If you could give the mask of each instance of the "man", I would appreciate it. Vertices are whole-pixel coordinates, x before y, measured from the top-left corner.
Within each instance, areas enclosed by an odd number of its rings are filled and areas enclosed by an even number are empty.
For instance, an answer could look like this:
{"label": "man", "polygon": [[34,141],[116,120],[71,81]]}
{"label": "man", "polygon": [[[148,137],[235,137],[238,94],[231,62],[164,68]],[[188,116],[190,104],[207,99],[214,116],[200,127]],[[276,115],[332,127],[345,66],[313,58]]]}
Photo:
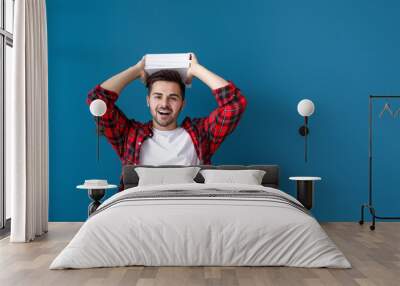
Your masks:
{"label": "man", "polygon": [[[234,84],[225,80],[199,64],[194,54],[191,54],[191,61],[187,76],[187,83],[191,82],[192,78],[196,77],[209,86],[216,99],[218,106],[208,117],[191,119],[187,116],[179,128],[177,119],[185,104],[185,86],[178,72],[171,70],[162,70],[149,76],[144,72],[145,59],[143,58],[135,65],[105,81],[89,92],[87,100],[88,105],[97,98],[103,100],[107,106],[107,111],[99,120],[99,128],[114,148],[121,160],[123,165],[130,164],[139,165],[188,165],[211,164],[211,158],[225,138],[229,134],[235,129],[246,107],[247,103],[245,98]],[[145,124],[126,117],[122,111],[115,105],[119,95],[126,85],[139,77],[145,82],[148,89],[146,100],[153,119]],[[120,191],[124,189],[121,180]]]}

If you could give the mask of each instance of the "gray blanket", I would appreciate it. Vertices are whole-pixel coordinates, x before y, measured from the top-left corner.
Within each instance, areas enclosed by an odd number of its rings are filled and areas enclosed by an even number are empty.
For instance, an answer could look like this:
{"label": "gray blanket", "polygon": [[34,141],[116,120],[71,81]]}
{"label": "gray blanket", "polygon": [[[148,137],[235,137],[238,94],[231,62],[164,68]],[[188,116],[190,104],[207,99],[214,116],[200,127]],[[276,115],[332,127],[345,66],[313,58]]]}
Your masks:
{"label": "gray blanket", "polygon": [[191,199],[204,199],[208,200],[214,198],[222,198],[237,199],[239,200],[244,199],[248,200],[255,199],[279,203],[288,205],[306,214],[310,215],[310,212],[302,205],[296,202],[278,194],[266,191],[254,190],[245,190],[233,191],[221,190],[214,188],[198,190],[189,191],[191,190],[174,190],[152,191],[141,191],[128,193],[105,205],[101,205],[99,209],[92,213],[91,217],[115,205],[129,201],[138,201],[158,199],[190,200]]}

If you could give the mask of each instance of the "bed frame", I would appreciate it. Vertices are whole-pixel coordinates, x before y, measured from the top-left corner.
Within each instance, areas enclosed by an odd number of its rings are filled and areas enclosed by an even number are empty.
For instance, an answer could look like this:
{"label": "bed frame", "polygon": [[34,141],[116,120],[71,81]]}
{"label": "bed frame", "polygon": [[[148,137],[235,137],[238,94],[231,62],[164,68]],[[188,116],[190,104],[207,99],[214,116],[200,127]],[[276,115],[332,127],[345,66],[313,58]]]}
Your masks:
{"label": "bed frame", "polygon": [[[198,165],[202,170],[207,169],[235,170],[243,170],[254,169],[267,171],[262,180],[262,185],[268,187],[276,188],[279,189],[279,166],[277,165],[220,165],[216,166],[212,165]],[[157,166],[133,165],[124,165],[123,168],[123,179],[124,189],[135,187],[138,185],[139,178],[135,170],[136,167],[145,167],[162,168],[166,168],[177,167],[175,168],[188,167],[186,166],[169,165]],[[194,180],[198,183],[204,183],[204,179],[200,173],[198,173]]]}

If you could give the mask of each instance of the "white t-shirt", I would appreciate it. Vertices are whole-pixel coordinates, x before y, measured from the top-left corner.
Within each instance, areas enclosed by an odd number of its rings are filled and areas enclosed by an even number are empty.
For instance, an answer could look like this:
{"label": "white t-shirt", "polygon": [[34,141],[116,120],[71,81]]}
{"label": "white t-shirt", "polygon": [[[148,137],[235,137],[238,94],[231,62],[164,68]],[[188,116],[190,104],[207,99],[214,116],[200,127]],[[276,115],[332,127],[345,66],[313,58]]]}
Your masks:
{"label": "white t-shirt", "polygon": [[146,139],[142,144],[139,161],[141,165],[197,165],[201,162],[198,157],[192,140],[184,128],[179,127],[173,130],[164,131],[153,128],[153,136]]}

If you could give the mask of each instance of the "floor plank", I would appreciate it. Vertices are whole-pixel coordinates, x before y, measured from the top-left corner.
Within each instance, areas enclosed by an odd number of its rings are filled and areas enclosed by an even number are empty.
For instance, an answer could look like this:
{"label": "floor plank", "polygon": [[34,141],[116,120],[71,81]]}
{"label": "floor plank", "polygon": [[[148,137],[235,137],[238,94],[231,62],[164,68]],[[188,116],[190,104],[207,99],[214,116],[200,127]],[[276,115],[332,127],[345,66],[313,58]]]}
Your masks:
{"label": "floor plank", "polygon": [[319,285],[378,286],[382,285],[386,286],[399,285],[400,267],[400,222],[382,222],[377,224],[376,231],[370,231],[367,225],[361,226],[356,223],[327,223],[322,225],[325,230],[331,238],[345,254],[352,264],[353,269],[315,269],[280,267],[145,267],[141,266],[76,270],[64,270],[50,271],[48,268],[51,262],[66,245],[80,228],[83,223],[50,223],[48,233],[31,243],[9,243],[9,238],[0,239],[0,285],[5,286],[30,285],[65,285],[69,286],[78,285],[90,286],[95,285],[178,286],[182,285],[205,286],[227,285],[236,286],[294,285],[315,286]]}

